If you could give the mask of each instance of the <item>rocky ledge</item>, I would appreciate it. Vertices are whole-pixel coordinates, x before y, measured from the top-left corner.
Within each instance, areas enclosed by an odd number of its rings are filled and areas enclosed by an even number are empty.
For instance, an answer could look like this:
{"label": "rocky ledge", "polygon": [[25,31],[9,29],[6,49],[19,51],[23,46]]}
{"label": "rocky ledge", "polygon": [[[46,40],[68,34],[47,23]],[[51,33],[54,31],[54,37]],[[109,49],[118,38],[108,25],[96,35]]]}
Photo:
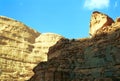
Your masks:
{"label": "rocky ledge", "polygon": [[47,55],[49,47],[50,47],[56,43],[59,39],[64,38],[61,36],[56,34],[50,33],[48,33],[42,34],[32,29],[20,22],[13,19],[2,16],[0,16],[0,81],[23,81],[27,80],[34,74],[32,70],[38,63],[42,61],[46,61],[47,59]]}
{"label": "rocky ledge", "polygon": [[96,11],[94,12],[93,12],[90,23],[90,33],[91,37],[90,38],[78,39],[71,39],[61,38],[54,46],[50,47],[48,54],[48,61],[44,62],[40,62],[34,69],[33,68],[34,74],[29,81],[120,81],[120,18],[117,18],[115,21],[111,18],[105,14],[104,14],[100,12]]}
{"label": "rocky ledge", "polygon": [[89,32],[91,36],[89,38],[77,39],[70,39],[64,38],[64,37],[57,34],[51,33],[42,33],[42,34],[32,29],[20,22],[13,19],[2,16],[0,16],[0,81],[24,81],[29,79],[29,81],[120,81],[120,49],[120,18],[117,18],[115,21],[107,15],[97,11],[94,11],[91,17],[90,24],[90,32]]}

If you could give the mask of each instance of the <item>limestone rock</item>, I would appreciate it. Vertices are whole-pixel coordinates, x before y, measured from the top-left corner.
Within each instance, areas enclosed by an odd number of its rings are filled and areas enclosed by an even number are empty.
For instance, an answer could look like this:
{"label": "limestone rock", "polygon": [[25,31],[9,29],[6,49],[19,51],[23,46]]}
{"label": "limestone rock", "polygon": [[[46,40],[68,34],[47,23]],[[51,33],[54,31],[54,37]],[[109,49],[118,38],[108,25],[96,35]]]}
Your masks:
{"label": "limestone rock", "polygon": [[[47,54],[50,47],[56,44],[56,42],[60,40],[61,38],[65,38],[60,35],[52,33],[44,33],[42,34],[35,39],[35,42],[34,47],[36,48],[33,49],[33,53],[37,55],[38,53],[38,56],[43,56],[42,57],[42,59],[41,57],[42,61],[47,61]],[[40,57],[37,58],[39,59]],[[40,54],[41,54],[42,55],[40,55]],[[36,55],[36,57],[37,57],[37,56]],[[38,60],[38,62],[39,62],[39,61]]]}
{"label": "limestone rock", "polygon": [[[100,34],[91,38],[77,39],[69,39],[63,38],[58,41],[54,46],[50,47],[48,54],[48,61],[44,62],[40,62],[33,70],[35,74],[31,78],[29,81],[120,81],[120,53],[120,22],[114,22],[112,25],[110,19],[110,25],[106,18],[105,19],[105,20],[101,18],[101,13],[95,12],[94,14],[98,14],[100,17],[104,22],[104,24],[102,23],[101,23],[102,25],[100,26],[107,26],[106,30],[104,32],[102,29],[97,31],[102,32],[102,31],[106,34]],[[105,15],[102,16],[105,17],[107,16]],[[108,24],[105,24],[106,22]],[[102,22],[101,19],[100,21]],[[93,27],[95,27],[94,25]],[[94,35],[93,33],[92,35]]]}
{"label": "limestone rock", "polygon": [[49,33],[42,33],[44,34],[39,33],[28,27],[22,23],[12,19],[6,17],[0,16],[0,81],[24,81],[29,79],[29,81],[120,81],[120,50],[120,25],[119,18],[117,18],[115,22],[109,17],[106,15],[99,12],[94,12],[91,18],[90,33],[92,36],[92,38],[74,39],[67,39],[57,34]]}
{"label": "limestone rock", "polygon": [[97,11],[93,12],[93,13],[91,17],[90,26],[90,32],[89,32],[91,36],[95,36],[98,30],[99,31],[101,29],[111,25],[113,23],[114,23],[113,19],[108,16],[107,15]]}
{"label": "limestone rock", "polygon": [[62,36],[55,34],[51,33],[41,34],[25,25],[24,24],[13,19],[2,16],[0,16],[0,81],[24,81],[29,79],[33,74],[32,70],[37,64],[38,63],[42,61],[46,61],[47,59],[47,55],[46,55],[50,46],[54,45]]}
{"label": "limestone rock", "polygon": [[33,43],[36,41],[34,40],[38,35],[39,37],[40,32],[39,34],[38,32],[33,30],[33,29],[30,28],[25,25],[24,24],[12,19],[2,16],[0,16],[0,32],[1,36],[4,35],[4,37],[11,37],[9,38],[14,39],[18,41],[27,42]]}
{"label": "limestone rock", "polygon": [[35,43],[35,38],[36,38],[41,34],[28,27],[22,23],[12,19],[2,16],[0,16],[0,69],[2,73],[1,73],[0,77],[0,81],[15,81],[15,80],[19,81],[23,81],[27,79],[29,79],[29,77],[33,74],[32,69],[36,64],[36,59],[34,58],[29,58],[30,56],[32,57],[35,55],[30,54],[32,51],[34,47],[32,44]]}

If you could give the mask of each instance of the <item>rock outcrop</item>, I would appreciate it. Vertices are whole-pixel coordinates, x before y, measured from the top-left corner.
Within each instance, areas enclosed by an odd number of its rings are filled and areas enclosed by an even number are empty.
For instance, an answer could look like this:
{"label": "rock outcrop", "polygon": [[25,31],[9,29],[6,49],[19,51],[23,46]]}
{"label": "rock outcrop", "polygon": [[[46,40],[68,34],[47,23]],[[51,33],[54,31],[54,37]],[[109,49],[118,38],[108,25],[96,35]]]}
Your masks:
{"label": "rock outcrop", "polygon": [[[111,18],[99,12],[95,12],[91,15],[93,16],[90,23],[91,23],[91,31],[90,31],[92,36],[91,38],[77,39],[72,39],[72,40],[64,38],[61,38],[54,46],[50,47],[48,54],[48,61],[44,62],[40,62],[33,70],[35,74],[31,78],[29,81],[120,81],[120,25],[119,18],[114,22]],[[100,21],[100,23],[95,23],[96,21]],[[94,15],[96,19],[95,20],[93,19]],[[105,17],[104,19],[101,17]],[[93,23],[94,21],[94,25]],[[94,29],[95,27],[95,31]]]}
{"label": "rock outcrop", "polygon": [[[63,38],[61,35],[55,34],[54,33],[43,33],[43,34],[41,34],[40,36],[35,39],[35,43],[34,46],[35,48],[33,50],[32,54],[35,54],[36,55],[36,60],[38,58],[38,60],[40,59],[40,57],[41,57],[42,61],[47,61],[47,54],[50,47],[53,46],[54,44],[56,44],[57,41],[59,41],[62,38]],[[39,63],[39,60],[38,63]],[[39,56],[39,57],[38,56]],[[42,56],[42,57],[41,57]]]}
{"label": "rock outcrop", "polygon": [[[24,81],[29,79],[33,74],[32,70],[37,64],[38,63],[42,61],[46,61],[47,57],[46,53],[48,52],[49,47],[55,44],[62,36],[55,34],[45,33],[47,34],[41,34],[28,27],[22,23],[12,19],[6,17],[0,16],[0,81]],[[44,45],[47,44],[46,46]]]}
{"label": "rock outcrop", "polygon": [[103,29],[107,27],[108,26],[109,26],[113,23],[114,23],[113,19],[111,18],[105,14],[101,13],[97,11],[93,12],[93,13],[91,17],[90,26],[90,35],[92,36],[96,35],[97,31],[100,31],[98,30],[102,28]]}
{"label": "rock outcrop", "polygon": [[[77,39],[67,39],[57,34],[49,33],[44,33],[42,34],[36,31],[35,31],[22,23],[12,19],[6,17],[0,16],[0,81],[24,81],[29,79],[29,81],[120,81],[120,53],[119,55],[120,49],[120,18],[117,18],[114,22],[113,19],[106,15],[102,13],[95,11],[92,15],[90,23],[90,30],[91,38]],[[32,68],[35,67],[34,69]]]}

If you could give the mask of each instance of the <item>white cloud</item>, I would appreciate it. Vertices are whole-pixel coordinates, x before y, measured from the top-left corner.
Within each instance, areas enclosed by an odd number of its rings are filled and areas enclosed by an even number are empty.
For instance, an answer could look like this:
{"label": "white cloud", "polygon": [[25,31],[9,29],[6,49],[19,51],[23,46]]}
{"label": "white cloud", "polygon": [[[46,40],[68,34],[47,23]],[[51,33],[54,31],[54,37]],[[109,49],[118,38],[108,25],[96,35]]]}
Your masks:
{"label": "white cloud", "polygon": [[91,10],[95,9],[99,9],[108,8],[109,6],[110,0],[85,0],[84,7],[90,9]]}

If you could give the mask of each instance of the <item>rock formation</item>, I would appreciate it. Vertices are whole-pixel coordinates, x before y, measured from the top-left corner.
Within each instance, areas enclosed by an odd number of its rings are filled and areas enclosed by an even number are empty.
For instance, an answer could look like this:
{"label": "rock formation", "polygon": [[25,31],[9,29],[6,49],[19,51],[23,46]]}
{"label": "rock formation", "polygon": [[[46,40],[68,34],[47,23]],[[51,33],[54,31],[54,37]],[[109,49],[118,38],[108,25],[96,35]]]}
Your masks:
{"label": "rock formation", "polygon": [[[6,17],[0,16],[0,81],[24,81],[29,79],[33,74],[32,70],[37,64],[38,63],[42,61],[46,61],[47,57],[46,53],[48,52],[49,47],[50,47],[55,44],[58,40],[62,38],[62,36],[55,34],[45,33],[47,34],[41,34],[28,27],[22,23],[12,19]],[[47,44],[47,45],[44,44],[48,43]]]}
{"label": "rock formation", "polygon": [[105,14],[101,13],[97,11],[96,11],[94,12],[93,12],[90,23],[90,35],[92,36],[96,35],[97,31],[101,28],[103,28],[103,29],[108,26],[109,26],[113,23],[114,23],[113,19],[108,16]]}
{"label": "rock formation", "polygon": [[[44,33],[42,34],[28,27],[22,23],[12,19],[6,17],[0,16],[0,81],[24,81],[29,79],[29,81],[120,81],[120,53],[119,55],[120,49],[120,18],[117,18],[114,22],[113,19],[106,15],[102,13],[95,11],[92,15],[90,23],[90,30],[91,38],[77,39],[68,39],[61,36],[57,34],[49,33]],[[32,68],[35,67],[34,69]]]}
{"label": "rock formation", "polygon": [[[90,25],[90,32],[92,36],[91,38],[77,39],[72,39],[72,40],[64,38],[61,38],[54,46],[50,47],[48,54],[48,61],[44,62],[40,62],[33,70],[35,74],[33,75],[29,81],[120,81],[120,37],[120,26],[119,17],[115,22],[109,17],[99,12],[94,12],[92,15]],[[98,22],[99,20],[99,24]]]}
{"label": "rock formation", "polygon": [[[38,58],[38,63],[39,63],[40,56],[41,57],[42,61],[47,61],[47,53],[48,53],[49,47],[53,46],[54,44],[56,44],[57,41],[59,41],[61,38],[63,38],[63,37],[57,34],[54,34],[54,33],[44,33],[40,35],[39,37],[36,38],[35,41],[34,47],[36,47],[33,50],[32,54],[35,54],[37,59]],[[41,56],[42,56],[42,57]]]}

